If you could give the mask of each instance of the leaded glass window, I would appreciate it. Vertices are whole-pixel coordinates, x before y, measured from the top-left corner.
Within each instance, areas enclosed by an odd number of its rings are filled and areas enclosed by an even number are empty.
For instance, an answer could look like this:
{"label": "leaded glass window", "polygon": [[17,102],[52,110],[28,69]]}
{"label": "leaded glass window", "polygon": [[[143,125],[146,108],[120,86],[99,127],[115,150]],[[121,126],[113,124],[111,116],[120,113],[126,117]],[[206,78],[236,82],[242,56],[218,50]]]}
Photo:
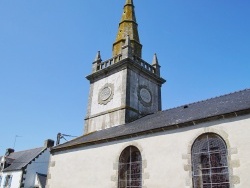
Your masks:
{"label": "leaded glass window", "polygon": [[197,138],[193,145],[192,150],[192,165],[193,187],[196,188],[230,188],[229,176],[228,163],[228,154],[226,144],[222,138],[215,134],[204,134]]}
{"label": "leaded glass window", "polygon": [[142,176],[142,161],[140,152],[137,148],[133,146],[130,146],[123,150],[123,151],[120,157],[119,162],[119,181],[118,179],[119,188],[141,188],[142,186],[141,178]]}

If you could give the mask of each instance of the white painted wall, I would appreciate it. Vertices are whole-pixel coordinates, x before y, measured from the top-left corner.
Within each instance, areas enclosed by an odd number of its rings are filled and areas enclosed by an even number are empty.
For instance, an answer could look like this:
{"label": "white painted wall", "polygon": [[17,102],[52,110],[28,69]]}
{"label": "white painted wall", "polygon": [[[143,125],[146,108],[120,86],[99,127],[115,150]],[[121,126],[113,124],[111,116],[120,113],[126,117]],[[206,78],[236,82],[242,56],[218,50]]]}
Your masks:
{"label": "white painted wall", "polygon": [[[125,105],[125,100],[121,100],[125,97],[125,91],[123,88],[123,83],[126,78],[126,70],[122,70],[120,71],[100,80],[93,83],[92,86],[92,92],[90,92],[89,104],[88,111],[88,117],[94,116],[98,114],[100,115],[85,121],[85,133],[93,132],[94,131],[103,129],[122,124],[124,124],[125,120],[125,114],[124,110],[114,111],[116,112],[103,114],[101,116],[100,113],[107,112],[110,110],[118,109]],[[100,90],[104,87],[106,83],[113,84],[114,88],[113,93],[113,99],[106,104],[99,104],[99,100],[98,99]]]}
{"label": "white painted wall", "polygon": [[8,175],[12,175],[11,188],[19,188],[20,186],[21,179],[22,175],[22,171],[20,170],[21,171],[7,172],[3,172],[2,175],[2,180],[1,185],[0,187],[3,188],[4,188],[5,177]]}
{"label": "white painted wall", "polygon": [[[121,107],[122,103],[122,96],[126,94],[122,93],[122,87],[123,79],[125,79],[126,70],[121,70],[121,71],[102,79],[98,81],[93,84],[93,92],[92,99],[90,116],[116,108]],[[114,94],[113,98],[110,102],[105,105],[99,104],[98,101],[98,95],[101,88],[108,83],[114,84]]]}
{"label": "white painted wall", "polygon": [[[52,165],[49,170],[49,178],[47,184],[47,188],[66,188],[73,187],[102,188],[117,188],[117,181],[118,177],[117,170],[117,165],[118,159],[123,149],[130,145],[136,145],[141,151],[144,167],[143,174],[143,182],[144,188],[179,188],[190,187],[192,180],[190,173],[187,169],[189,160],[184,157],[190,153],[190,148],[193,140],[203,133],[208,132],[214,132],[224,134],[220,136],[226,137],[228,143],[228,147],[232,151],[231,160],[230,165],[236,165],[233,169],[231,181],[237,183],[234,188],[246,188],[250,187],[249,169],[250,169],[250,145],[249,141],[250,127],[250,115],[240,117],[206,123],[201,124],[191,127],[168,131],[136,138],[124,140],[81,148],[67,151],[59,152],[51,156],[51,165],[54,161],[56,166]],[[237,167],[237,162],[240,165]],[[240,179],[236,180],[238,176]]]}

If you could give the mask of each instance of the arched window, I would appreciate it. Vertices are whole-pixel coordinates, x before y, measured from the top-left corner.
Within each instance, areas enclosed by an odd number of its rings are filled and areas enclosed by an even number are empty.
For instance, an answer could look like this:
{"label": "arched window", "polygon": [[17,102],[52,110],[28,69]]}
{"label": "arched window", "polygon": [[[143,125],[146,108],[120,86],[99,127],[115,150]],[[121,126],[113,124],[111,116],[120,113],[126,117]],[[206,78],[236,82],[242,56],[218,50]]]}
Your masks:
{"label": "arched window", "polygon": [[197,138],[193,145],[192,150],[192,165],[193,187],[196,188],[230,188],[229,176],[228,163],[228,154],[226,144],[222,138],[215,134],[203,134]]}
{"label": "arched window", "polygon": [[140,152],[137,148],[133,146],[128,146],[130,147],[125,148],[121,154],[120,158],[119,159],[119,178],[118,182],[119,188],[141,188],[142,186],[141,178],[142,176],[142,161]]}

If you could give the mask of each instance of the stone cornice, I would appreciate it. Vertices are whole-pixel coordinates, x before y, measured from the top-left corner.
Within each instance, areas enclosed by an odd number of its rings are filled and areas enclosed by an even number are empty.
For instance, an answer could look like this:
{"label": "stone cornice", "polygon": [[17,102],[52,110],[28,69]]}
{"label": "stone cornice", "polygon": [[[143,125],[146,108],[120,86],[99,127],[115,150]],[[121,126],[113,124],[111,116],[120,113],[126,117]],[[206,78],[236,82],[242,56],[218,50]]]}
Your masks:
{"label": "stone cornice", "polygon": [[101,79],[104,77],[106,77],[108,75],[114,74],[114,72],[118,72],[125,69],[129,69],[133,70],[134,69],[138,71],[140,71],[140,73],[145,75],[149,77],[153,80],[157,82],[158,84],[162,84],[166,82],[166,80],[149,71],[140,65],[130,58],[126,58],[104,69],[98,71],[91,74],[86,77],[91,83],[94,81]]}

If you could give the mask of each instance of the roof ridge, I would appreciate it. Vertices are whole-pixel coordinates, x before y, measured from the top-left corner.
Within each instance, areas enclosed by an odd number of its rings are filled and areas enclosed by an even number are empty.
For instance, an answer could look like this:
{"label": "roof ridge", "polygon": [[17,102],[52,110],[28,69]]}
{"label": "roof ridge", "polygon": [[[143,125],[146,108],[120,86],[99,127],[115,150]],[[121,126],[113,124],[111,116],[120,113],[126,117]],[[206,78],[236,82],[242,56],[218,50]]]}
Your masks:
{"label": "roof ridge", "polygon": [[210,100],[218,98],[227,96],[238,93],[245,91],[250,90],[250,88],[245,88],[247,89],[244,89],[232,92],[225,94],[223,94],[213,97],[198,101],[189,103],[182,105],[171,108],[157,112],[154,114],[161,112],[169,111],[175,109],[187,106],[192,105],[199,103],[205,102]]}
{"label": "roof ridge", "polygon": [[[26,152],[31,150],[35,150],[35,149],[43,149],[47,147],[42,146],[42,147],[36,147],[36,148],[32,148],[32,149],[25,149],[25,150],[21,150],[21,151],[15,151],[13,153],[21,153],[21,152]],[[12,154],[12,153],[11,153]]]}

